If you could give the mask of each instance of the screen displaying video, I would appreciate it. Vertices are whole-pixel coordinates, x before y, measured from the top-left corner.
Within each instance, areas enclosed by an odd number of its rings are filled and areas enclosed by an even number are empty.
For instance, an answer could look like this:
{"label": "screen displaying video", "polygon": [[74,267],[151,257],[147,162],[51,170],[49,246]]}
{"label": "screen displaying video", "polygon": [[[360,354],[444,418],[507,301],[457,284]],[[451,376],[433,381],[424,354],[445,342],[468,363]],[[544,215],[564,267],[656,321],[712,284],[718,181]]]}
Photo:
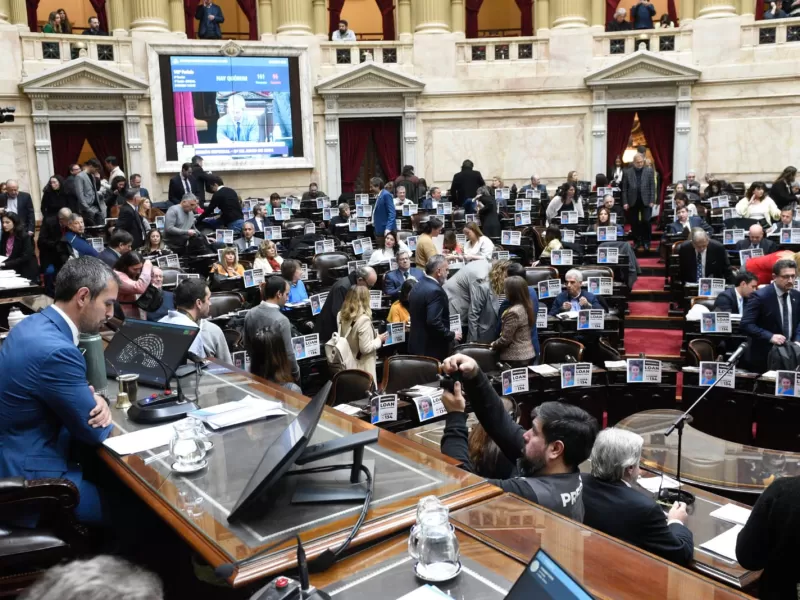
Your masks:
{"label": "screen displaying video", "polygon": [[303,155],[299,102],[298,68],[296,59],[285,57],[168,56],[163,56],[162,82],[167,159],[188,162],[195,155],[202,155],[205,159],[221,158],[237,160],[296,157]]}

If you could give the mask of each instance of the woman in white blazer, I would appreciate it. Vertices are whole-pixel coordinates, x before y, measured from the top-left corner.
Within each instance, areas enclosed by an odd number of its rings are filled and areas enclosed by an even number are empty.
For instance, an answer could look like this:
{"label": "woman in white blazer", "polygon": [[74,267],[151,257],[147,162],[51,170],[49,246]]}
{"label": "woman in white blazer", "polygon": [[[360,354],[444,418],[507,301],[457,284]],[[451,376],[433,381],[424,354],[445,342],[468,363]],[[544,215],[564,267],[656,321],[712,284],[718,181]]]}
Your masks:
{"label": "woman in white blazer", "polygon": [[479,226],[474,222],[470,222],[464,227],[463,231],[466,237],[466,243],[464,247],[464,259],[468,262],[481,259],[490,260],[494,249],[494,245],[492,241],[483,234]]}
{"label": "woman in white blazer", "polygon": [[736,213],[743,217],[759,220],[764,219],[770,227],[772,222],[780,219],[780,210],[771,197],[767,196],[764,184],[760,182],[756,182],[752,184],[745,197],[740,200],[736,205]]}
{"label": "woman in white blazer", "polygon": [[280,273],[283,259],[278,253],[276,244],[270,240],[265,240],[260,246],[253,264],[253,269],[263,269],[264,274],[273,273]]}

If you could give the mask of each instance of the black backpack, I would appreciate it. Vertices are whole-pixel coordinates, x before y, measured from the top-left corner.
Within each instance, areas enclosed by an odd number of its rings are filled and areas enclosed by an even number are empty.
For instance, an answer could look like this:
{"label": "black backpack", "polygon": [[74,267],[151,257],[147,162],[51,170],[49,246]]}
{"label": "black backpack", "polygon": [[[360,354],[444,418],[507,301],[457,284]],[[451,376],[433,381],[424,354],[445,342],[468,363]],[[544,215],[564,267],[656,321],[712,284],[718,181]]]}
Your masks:
{"label": "black backpack", "polygon": [[782,345],[773,345],[768,355],[768,370],[781,371],[795,371],[800,365],[800,348],[795,344],[788,342]]}

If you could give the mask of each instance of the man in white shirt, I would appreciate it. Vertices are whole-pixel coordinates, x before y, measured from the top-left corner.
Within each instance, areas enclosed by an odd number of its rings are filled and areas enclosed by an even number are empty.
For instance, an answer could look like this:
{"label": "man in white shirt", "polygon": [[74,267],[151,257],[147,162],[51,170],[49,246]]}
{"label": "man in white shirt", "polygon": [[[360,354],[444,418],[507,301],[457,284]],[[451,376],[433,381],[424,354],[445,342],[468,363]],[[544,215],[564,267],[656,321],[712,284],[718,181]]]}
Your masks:
{"label": "man in white shirt", "polygon": [[125,178],[125,174],[119,166],[119,162],[116,156],[109,156],[105,158],[104,163],[106,168],[109,172],[109,176],[108,180],[110,184],[115,177],[121,177]]}
{"label": "man in white shirt", "polygon": [[[194,278],[183,280],[176,288],[174,292],[174,302],[176,309],[168,312],[167,316],[163,317],[159,322],[195,327],[200,328],[200,320],[209,317],[211,292],[207,285],[205,280]],[[206,355],[201,330],[188,350],[193,354],[204,359]]]}
{"label": "man in white shirt", "polygon": [[353,31],[348,29],[348,22],[345,20],[339,20],[338,30],[334,31],[332,35],[332,41],[349,41],[356,42],[356,36]]}
{"label": "man in white shirt", "polygon": [[727,312],[735,314],[743,315],[747,300],[758,288],[758,277],[752,273],[745,271],[740,271],[737,275],[734,281],[735,287],[726,289],[720,294],[716,298],[713,309],[714,312]]}

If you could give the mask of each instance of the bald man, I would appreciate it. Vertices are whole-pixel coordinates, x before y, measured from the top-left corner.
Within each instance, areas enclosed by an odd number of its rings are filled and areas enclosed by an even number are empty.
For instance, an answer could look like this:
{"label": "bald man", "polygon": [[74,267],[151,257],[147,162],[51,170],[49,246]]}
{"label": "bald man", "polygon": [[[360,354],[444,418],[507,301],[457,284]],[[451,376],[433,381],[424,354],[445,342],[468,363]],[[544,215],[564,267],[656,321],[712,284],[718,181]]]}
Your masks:
{"label": "bald man", "polygon": [[759,224],[754,224],[749,228],[748,237],[736,243],[736,250],[758,249],[762,249],[765,254],[769,254],[778,250],[778,245],[773,241],[766,238],[764,232],[763,227]]}
{"label": "bald man", "polygon": [[240,94],[235,94],[228,99],[227,106],[227,113],[219,119],[217,126],[217,143],[244,142],[259,142],[259,131],[257,119],[246,112],[246,102],[244,97]]}

